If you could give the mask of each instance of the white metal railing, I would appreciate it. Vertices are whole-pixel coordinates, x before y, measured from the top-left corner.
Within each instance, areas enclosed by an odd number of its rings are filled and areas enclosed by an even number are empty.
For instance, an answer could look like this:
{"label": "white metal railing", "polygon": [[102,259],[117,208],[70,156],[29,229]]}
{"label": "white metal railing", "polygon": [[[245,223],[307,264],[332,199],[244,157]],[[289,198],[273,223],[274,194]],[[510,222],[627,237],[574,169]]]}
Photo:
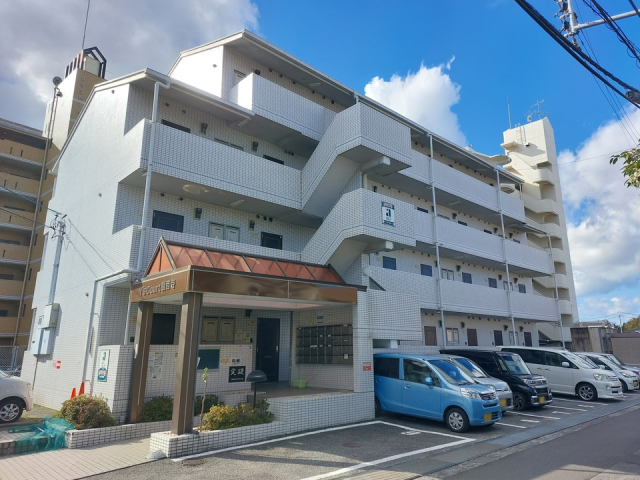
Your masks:
{"label": "white metal railing", "polygon": [[444,246],[448,248],[501,262],[503,259],[501,242],[503,240],[498,236],[489,234],[471,227],[461,225],[453,221],[441,218],[437,218],[438,226],[438,239]]}
{"label": "white metal railing", "polygon": [[497,210],[497,200],[495,188],[483,183],[472,177],[438,161],[432,160],[433,174],[433,179],[437,187],[447,191],[461,198],[467,199],[491,209]]}

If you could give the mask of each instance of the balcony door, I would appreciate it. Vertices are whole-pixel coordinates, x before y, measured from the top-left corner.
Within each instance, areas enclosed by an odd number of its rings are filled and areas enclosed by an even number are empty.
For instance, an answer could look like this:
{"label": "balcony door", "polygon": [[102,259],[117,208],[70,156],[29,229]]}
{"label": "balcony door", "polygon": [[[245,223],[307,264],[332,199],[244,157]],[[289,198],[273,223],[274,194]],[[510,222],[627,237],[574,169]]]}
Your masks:
{"label": "balcony door", "polygon": [[503,337],[502,330],[494,330],[494,340],[495,346],[500,346],[504,345],[503,341]]}
{"label": "balcony door", "polygon": [[477,334],[477,330],[475,329],[467,329],[468,345],[469,346],[478,346]]}

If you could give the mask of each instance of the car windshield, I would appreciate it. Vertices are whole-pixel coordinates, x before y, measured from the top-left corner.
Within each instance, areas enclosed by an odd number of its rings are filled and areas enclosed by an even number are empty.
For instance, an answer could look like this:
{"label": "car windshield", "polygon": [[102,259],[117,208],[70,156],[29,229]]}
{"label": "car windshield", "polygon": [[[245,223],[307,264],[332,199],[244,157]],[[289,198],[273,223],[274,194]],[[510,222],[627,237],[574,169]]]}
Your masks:
{"label": "car windshield", "polygon": [[577,355],[570,352],[561,352],[565,357],[570,360],[578,366],[582,368],[589,368],[587,369],[600,368],[592,362],[585,360]]}
{"label": "car windshield", "polygon": [[470,376],[474,378],[488,378],[488,375],[476,364],[472,361],[466,358],[460,357],[455,357],[450,359],[466,373]]}
{"label": "car windshield", "polygon": [[614,354],[607,354],[607,359],[608,357],[611,361],[620,366],[622,366],[625,364],[619,360]]}
{"label": "car windshield", "polygon": [[527,366],[519,355],[515,354],[504,354],[499,356],[498,360],[503,370],[507,370],[510,374],[519,375],[530,375],[531,373]]}
{"label": "car windshield", "polygon": [[[586,363],[590,365],[590,368],[601,368],[601,364],[600,366],[598,360],[592,358],[592,357],[585,355],[577,355],[582,359],[586,362]],[[602,363],[606,363],[603,360],[599,359]]]}
{"label": "car windshield", "polygon": [[447,360],[430,360],[429,362],[448,383],[455,385],[466,385],[478,383],[454,363]]}

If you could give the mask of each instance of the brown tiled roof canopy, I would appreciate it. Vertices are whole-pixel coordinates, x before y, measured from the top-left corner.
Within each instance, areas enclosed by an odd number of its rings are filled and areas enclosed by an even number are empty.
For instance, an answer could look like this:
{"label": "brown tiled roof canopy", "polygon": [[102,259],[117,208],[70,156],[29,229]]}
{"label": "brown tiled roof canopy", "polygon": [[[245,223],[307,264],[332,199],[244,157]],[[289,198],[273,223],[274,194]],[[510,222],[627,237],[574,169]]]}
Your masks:
{"label": "brown tiled roof canopy", "polygon": [[162,238],[145,274],[147,276],[188,266],[204,267],[222,271],[276,277],[292,280],[327,283],[341,285],[345,284],[341,277],[329,266],[307,264],[232,253],[170,243]]}

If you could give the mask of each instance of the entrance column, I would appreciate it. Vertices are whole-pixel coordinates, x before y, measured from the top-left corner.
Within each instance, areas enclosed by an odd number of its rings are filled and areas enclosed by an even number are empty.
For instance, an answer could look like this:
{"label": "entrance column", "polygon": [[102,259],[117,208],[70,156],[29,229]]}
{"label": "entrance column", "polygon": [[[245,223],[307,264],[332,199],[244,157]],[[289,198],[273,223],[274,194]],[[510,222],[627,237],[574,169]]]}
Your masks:
{"label": "entrance column", "polygon": [[171,429],[172,434],[179,435],[192,432],[193,412],[193,404],[195,387],[199,333],[203,295],[199,293],[189,292],[183,294],[183,301],[180,324],[178,354],[174,392],[174,402]]}
{"label": "entrance column", "polygon": [[145,397],[147,370],[149,356],[151,331],[154,306],[154,302],[139,302],[138,307],[137,322],[134,347],[134,361],[132,379],[130,413],[130,419],[131,423],[135,423],[139,422],[141,412],[144,404]]}

